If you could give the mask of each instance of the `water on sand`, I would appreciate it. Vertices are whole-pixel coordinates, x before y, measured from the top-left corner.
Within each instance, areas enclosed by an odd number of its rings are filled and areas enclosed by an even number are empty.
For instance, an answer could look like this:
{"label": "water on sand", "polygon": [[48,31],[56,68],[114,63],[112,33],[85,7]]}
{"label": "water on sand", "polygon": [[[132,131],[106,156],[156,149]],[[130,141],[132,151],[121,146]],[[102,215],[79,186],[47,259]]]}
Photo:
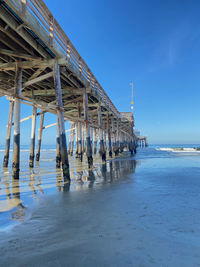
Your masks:
{"label": "water on sand", "polygon": [[[200,183],[200,154],[188,153],[176,153],[149,148],[139,150],[136,157],[131,158],[126,154],[121,158],[108,161],[106,165],[101,165],[98,159],[95,160],[95,167],[92,172],[88,172],[86,162],[82,163],[71,160],[71,175],[73,179],[70,187],[62,179],[61,173],[55,169],[55,151],[43,151],[40,165],[33,170],[29,170],[27,161],[23,161],[21,178],[19,182],[11,180],[10,170],[2,170],[0,184],[0,249],[1,253],[0,266],[122,266],[200,266],[200,209],[199,205],[200,195],[199,191]],[[29,154],[24,153],[24,159]]]}

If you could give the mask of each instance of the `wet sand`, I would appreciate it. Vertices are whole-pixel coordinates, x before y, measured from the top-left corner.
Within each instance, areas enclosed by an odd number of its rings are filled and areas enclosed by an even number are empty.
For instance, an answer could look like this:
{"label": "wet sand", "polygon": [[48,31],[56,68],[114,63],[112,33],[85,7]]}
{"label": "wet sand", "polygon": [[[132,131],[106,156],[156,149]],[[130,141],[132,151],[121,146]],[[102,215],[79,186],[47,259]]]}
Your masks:
{"label": "wet sand", "polygon": [[[70,188],[55,169],[53,164],[42,162],[31,179],[30,173],[23,176],[18,185],[14,185],[15,198],[19,203],[13,208],[0,214],[0,247],[1,255],[0,266],[200,266],[200,209],[199,204],[200,196],[199,192],[200,180],[200,157],[195,155],[175,155],[169,152],[148,149],[138,151],[137,157],[131,158],[127,156],[107,162],[106,166],[96,164],[95,171],[89,173],[84,162],[82,167],[71,167],[74,176]],[[7,186],[13,199],[11,180],[7,177]],[[47,163],[50,167],[48,178],[43,168]],[[9,195],[1,193],[1,201],[8,200]],[[6,181],[5,176],[1,180],[2,193],[6,191],[2,183]],[[52,155],[48,154],[48,160]],[[17,213],[14,217],[13,213]]]}

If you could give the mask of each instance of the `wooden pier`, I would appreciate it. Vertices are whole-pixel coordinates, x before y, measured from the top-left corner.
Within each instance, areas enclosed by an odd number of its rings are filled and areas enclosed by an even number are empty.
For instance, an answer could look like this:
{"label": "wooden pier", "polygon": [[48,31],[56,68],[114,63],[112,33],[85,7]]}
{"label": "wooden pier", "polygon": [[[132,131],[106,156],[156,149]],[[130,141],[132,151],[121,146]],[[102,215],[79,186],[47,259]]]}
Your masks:
{"label": "wooden pier", "polygon": [[[85,152],[87,157],[89,169],[93,167],[93,154],[97,154],[97,146],[104,164],[107,157],[117,156],[126,146],[133,155],[136,151],[137,139],[133,131],[134,119],[131,112],[120,113],[116,108],[92,72],[71,42],[43,1],[39,0],[0,0],[0,96],[7,96],[10,103],[5,154],[3,166],[8,167],[11,132],[14,116],[14,124],[13,169],[13,177],[18,179],[20,175],[20,121],[32,118],[31,143],[29,164],[30,168],[34,168],[34,160],[39,161],[43,130],[53,125],[44,127],[44,117],[47,112],[57,115],[57,135],[56,164],[58,168],[62,167],[64,178],[70,182],[70,177],[68,156],[75,154],[81,161]],[[32,105],[32,115],[27,118],[21,119],[20,104]],[[37,149],[35,158],[35,134],[36,124],[40,115],[40,124]],[[71,123],[69,143],[69,150],[67,146],[65,124],[66,120]],[[77,144],[76,151],[73,150],[75,139]]]}
{"label": "wooden pier", "polygon": [[137,136],[137,146],[143,147],[147,147],[148,146],[147,137],[146,136],[142,137],[144,136]]}

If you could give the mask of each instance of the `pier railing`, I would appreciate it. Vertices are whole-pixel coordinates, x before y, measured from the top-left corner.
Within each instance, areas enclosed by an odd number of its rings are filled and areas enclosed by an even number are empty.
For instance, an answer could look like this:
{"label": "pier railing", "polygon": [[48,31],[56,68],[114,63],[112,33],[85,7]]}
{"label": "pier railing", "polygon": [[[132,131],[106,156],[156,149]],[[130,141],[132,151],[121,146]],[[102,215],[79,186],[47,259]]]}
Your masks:
{"label": "pier railing", "polygon": [[95,95],[96,94],[101,100],[108,108],[110,110],[118,117],[120,117],[120,114],[94,75],[84,60],[80,55],[72,43],[58,23],[56,19],[42,0],[4,0],[7,4],[15,7],[15,10],[17,5],[22,6],[19,8],[17,8],[17,12],[22,18],[26,18],[27,10],[31,13],[49,36],[49,40],[48,44],[50,48],[58,47],[66,57],[70,65],[72,64],[75,69],[76,73],[78,73],[81,80],[82,80],[88,84],[88,88],[89,86]]}

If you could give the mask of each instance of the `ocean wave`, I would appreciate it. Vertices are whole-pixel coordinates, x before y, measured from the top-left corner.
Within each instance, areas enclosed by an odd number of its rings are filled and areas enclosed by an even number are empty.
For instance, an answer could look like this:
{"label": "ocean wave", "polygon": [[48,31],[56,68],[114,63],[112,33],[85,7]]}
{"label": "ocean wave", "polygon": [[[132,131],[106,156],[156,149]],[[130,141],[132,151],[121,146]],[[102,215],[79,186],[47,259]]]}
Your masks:
{"label": "ocean wave", "polygon": [[161,151],[168,151],[178,153],[200,153],[200,152],[199,148],[184,148],[180,147],[182,148],[156,148],[156,150]]}
{"label": "ocean wave", "polygon": [[[56,151],[56,149],[41,149],[41,152],[47,152],[52,151]],[[28,152],[31,150],[29,149],[21,149],[20,152]],[[0,149],[0,152],[5,152],[5,149]],[[10,149],[10,152],[13,152],[13,149]]]}

